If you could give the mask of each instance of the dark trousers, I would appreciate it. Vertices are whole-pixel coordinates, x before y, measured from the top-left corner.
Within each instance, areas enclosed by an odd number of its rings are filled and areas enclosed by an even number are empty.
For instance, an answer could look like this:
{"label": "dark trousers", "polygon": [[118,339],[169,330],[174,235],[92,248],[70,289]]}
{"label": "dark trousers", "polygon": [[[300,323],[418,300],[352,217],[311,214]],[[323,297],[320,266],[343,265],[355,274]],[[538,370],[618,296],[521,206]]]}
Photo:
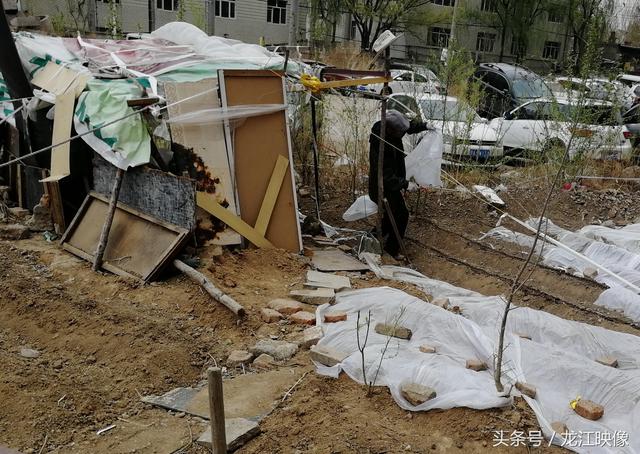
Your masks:
{"label": "dark trousers", "polygon": [[[393,191],[385,194],[387,200],[392,214],[398,229],[401,238],[404,238],[405,232],[408,224],[409,216],[409,212],[407,208],[403,197],[401,191]],[[397,256],[400,250],[400,246],[395,233],[387,210],[385,205],[384,215],[382,225],[383,237],[386,237],[384,250],[392,256]]]}

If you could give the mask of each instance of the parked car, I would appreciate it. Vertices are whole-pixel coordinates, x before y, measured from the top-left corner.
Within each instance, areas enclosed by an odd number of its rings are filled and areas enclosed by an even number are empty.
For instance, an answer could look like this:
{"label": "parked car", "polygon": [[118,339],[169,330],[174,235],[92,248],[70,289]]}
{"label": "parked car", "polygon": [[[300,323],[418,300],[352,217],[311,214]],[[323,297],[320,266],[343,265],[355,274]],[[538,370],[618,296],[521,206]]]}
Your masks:
{"label": "parked car", "polygon": [[567,98],[576,100],[582,97],[607,101],[619,104],[625,108],[630,108],[633,103],[633,99],[631,96],[631,91],[623,84],[617,81],[612,81],[600,78],[591,78],[587,79],[567,77],[557,77],[556,82],[567,90]]}
{"label": "parked car", "polygon": [[[582,101],[580,106],[571,100],[541,98],[524,104],[500,117],[492,120],[489,124],[496,130],[505,154],[516,154],[522,152],[545,152],[556,147],[563,148],[570,144],[570,157],[581,155],[597,159],[628,159],[632,156],[631,134],[623,124],[621,115],[617,107],[609,102],[594,100]],[[580,113],[580,120],[575,119]]]}
{"label": "parked car", "polygon": [[[420,72],[404,70],[391,70],[390,75],[393,80],[388,84],[389,88],[389,94],[396,93],[404,93],[418,95],[425,93],[443,93],[444,88],[437,76],[430,69],[422,68]],[[383,88],[383,84],[373,84],[368,86],[371,91],[382,94]]]}
{"label": "parked car", "polygon": [[629,109],[625,111],[622,115],[624,123],[628,130],[630,134],[630,140],[633,147],[636,148],[640,145],[640,104],[636,103]]}
{"label": "parked car", "polygon": [[481,97],[478,113],[483,117],[490,119],[500,117],[506,112],[510,111],[527,102],[539,98],[553,98],[553,94],[542,77],[520,66],[503,63],[484,63],[479,65],[471,80],[480,83]]}
{"label": "parked car", "polygon": [[[443,132],[444,153],[451,156],[460,158],[467,157],[484,160],[502,155],[502,146],[496,146],[497,140],[496,130],[488,126],[488,121],[479,117],[471,107],[454,97],[435,94],[424,94],[416,96],[405,93],[391,95],[388,104],[388,108],[400,111],[409,117],[418,116],[430,126]],[[420,136],[406,136],[408,148],[413,148],[419,142]]]}

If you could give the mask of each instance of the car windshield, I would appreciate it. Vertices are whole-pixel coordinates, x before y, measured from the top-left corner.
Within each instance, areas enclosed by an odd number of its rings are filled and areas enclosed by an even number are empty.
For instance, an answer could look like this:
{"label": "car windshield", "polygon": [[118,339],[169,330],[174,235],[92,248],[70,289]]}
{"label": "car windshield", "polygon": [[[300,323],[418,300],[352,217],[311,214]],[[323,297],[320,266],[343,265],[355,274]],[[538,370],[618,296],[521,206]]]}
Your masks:
{"label": "car windshield", "polygon": [[552,94],[548,87],[541,78],[528,76],[526,77],[520,77],[513,79],[513,93],[516,98],[522,99],[551,98]]}
{"label": "car windshield", "polygon": [[559,109],[567,118],[568,121],[577,121],[581,123],[608,126],[614,126],[621,125],[623,121],[622,116],[619,110],[613,106],[609,105],[603,105],[589,104],[581,106],[566,104],[560,104]]}
{"label": "car windshield", "polygon": [[473,121],[478,121],[479,119],[478,115],[469,107],[455,100],[433,99],[422,99],[419,101],[422,111],[427,119],[435,120],[456,121],[462,122]]}

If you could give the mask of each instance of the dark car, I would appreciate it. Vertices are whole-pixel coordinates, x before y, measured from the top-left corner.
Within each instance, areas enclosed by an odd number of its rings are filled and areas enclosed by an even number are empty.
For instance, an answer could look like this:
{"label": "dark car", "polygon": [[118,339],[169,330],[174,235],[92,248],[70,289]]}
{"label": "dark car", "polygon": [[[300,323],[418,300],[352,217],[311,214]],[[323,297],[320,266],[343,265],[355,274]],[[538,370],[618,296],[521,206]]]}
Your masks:
{"label": "dark car", "polygon": [[472,78],[479,83],[480,93],[480,101],[478,109],[480,116],[490,119],[502,116],[506,112],[510,111],[523,104],[534,99],[541,98],[553,99],[552,92],[540,76],[520,66],[503,63],[484,63],[479,65]]}

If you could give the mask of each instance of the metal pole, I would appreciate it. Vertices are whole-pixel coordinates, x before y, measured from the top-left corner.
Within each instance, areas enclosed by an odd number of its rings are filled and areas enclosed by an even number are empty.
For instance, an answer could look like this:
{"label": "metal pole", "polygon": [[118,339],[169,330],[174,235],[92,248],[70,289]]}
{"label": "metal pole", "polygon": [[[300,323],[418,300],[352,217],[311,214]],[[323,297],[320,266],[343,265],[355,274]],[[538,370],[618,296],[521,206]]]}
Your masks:
{"label": "metal pole", "polygon": [[[381,255],[384,255],[384,238],[382,230],[383,219],[385,210],[383,201],[384,195],[384,184],[383,179],[384,157],[386,130],[386,118],[387,106],[388,82],[385,80],[383,88],[383,96],[381,104],[381,115],[380,126],[378,160],[377,178],[378,194],[377,200],[378,210],[377,224],[378,238],[381,249]],[[390,47],[385,48],[385,78],[389,78],[389,67]]]}
{"label": "metal pole", "polygon": [[211,436],[211,444],[213,454],[227,454],[227,447],[225,425],[224,402],[222,376],[220,368],[212,367],[207,369],[209,397]]}

